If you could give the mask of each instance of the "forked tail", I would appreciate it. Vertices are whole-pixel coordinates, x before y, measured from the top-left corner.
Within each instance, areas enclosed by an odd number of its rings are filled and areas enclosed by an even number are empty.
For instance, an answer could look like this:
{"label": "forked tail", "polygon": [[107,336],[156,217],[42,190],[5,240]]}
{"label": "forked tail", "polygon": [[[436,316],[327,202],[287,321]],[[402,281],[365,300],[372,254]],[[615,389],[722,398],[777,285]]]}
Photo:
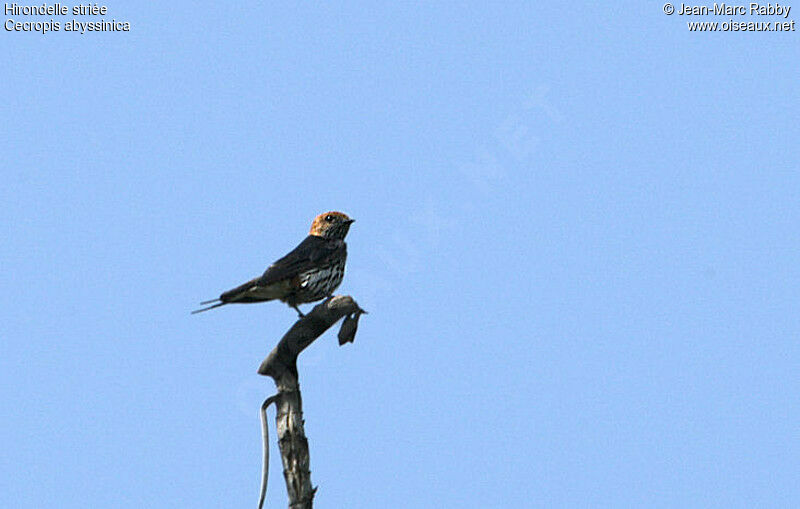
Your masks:
{"label": "forked tail", "polygon": [[195,314],[210,310],[211,309],[222,306],[226,304],[226,302],[223,302],[218,299],[213,299],[207,301],[201,302],[200,305],[204,305],[214,303],[213,305],[203,308],[192,311],[191,314]]}

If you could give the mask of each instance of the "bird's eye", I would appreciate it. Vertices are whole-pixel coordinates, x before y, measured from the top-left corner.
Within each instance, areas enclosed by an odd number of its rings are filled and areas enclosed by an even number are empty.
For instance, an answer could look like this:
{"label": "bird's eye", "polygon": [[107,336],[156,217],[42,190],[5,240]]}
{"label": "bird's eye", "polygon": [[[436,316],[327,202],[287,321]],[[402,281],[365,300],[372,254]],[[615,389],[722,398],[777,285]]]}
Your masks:
{"label": "bird's eye", "polygon": [[328,215],[325,217],[325,221],[330,222],[332,222],[334,220],[334,216],[332,215]]}

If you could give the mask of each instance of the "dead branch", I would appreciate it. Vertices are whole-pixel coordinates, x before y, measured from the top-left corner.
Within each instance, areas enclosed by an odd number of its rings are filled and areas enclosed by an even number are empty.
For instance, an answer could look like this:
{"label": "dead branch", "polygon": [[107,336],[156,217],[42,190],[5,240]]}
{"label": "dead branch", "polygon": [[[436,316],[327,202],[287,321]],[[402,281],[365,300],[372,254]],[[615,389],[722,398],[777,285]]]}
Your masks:
{"label": "dead branch", "polygon": [[[297,359],[300,353],[343,317],[347,317],[339,333],[339,345],[353,341],[360,315],[365,313],[350,296],[334,296],[317,305],[289,329],[258,369],[259,374],[272,377],[278,390],[274,400],[277,408],[276,425],[290,509],[311,509],[316,488],[312,486],[310,476],[308,442],[304,432],[302,412],[302,403],[297,370]],[[268,398],[262,406],[262,432],[264,439],[265,463],[268,459],[265,411],[274,398]],[[262,492],[259,504],[260,509],[263,503],[266,486],[267,466],[262,477]]]}

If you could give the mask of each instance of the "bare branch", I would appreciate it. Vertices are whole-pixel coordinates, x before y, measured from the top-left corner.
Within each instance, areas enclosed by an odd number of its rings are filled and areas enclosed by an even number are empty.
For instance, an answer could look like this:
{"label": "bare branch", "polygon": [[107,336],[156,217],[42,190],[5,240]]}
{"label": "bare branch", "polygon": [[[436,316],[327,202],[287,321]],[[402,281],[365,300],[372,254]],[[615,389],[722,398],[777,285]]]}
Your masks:
{"label": "bare branch", "polygon": [[277,345],[262,363],[258,370],[259,374],[272,377],[277,381],[284,370],[292,370],[296,377],[296,361],[299,354],[314,341],[344,316],[364,312],[350,296],[335,296],[324,301],[316,306],[307,314],[296,322],[286,333]]}
{"label": "bare branch", "polygon": [[268,453],[265,410],[275,400],[277,409],[276,426],[288,495],[290,509],[311,509],[316,488],[312,486],[310,478],[308,442],[304,432],[301,395],[298,381],[297,360],[300,353],[343,317],[347,317],[339,333],[340,345],[354,340],[359,316],[364,312],[350,296],[335,296],[319,304],[293,325],[261,364],[257,373],[274,378],[279,394],[266,400],[262,406],[262,433],[265,442],[264,467],[260,504],[263,503],[266,486]]}
{"label": "bare branch", "polygon": [[279,398],[278,393],[266,399],[262,404],[260,410],[262,431],[263,451],[262,475],[258,509],[262,509],[265,498],[268,480],[269,462],[269,452],[268,429],[266,409]]}

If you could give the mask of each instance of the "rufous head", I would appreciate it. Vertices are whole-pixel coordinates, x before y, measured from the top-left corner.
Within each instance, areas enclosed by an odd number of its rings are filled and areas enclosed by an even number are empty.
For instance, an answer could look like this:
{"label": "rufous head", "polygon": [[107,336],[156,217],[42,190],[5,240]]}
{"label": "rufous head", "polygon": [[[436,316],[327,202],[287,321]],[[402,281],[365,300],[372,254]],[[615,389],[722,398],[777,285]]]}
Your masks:
{"label": "rufous head", "polygon": [[350,225],[356,220],[349,218],[345,213],[334,211],[330,211],[316,216],[312,224],[309,234],[329,239],[344,239],[348,232]]}

